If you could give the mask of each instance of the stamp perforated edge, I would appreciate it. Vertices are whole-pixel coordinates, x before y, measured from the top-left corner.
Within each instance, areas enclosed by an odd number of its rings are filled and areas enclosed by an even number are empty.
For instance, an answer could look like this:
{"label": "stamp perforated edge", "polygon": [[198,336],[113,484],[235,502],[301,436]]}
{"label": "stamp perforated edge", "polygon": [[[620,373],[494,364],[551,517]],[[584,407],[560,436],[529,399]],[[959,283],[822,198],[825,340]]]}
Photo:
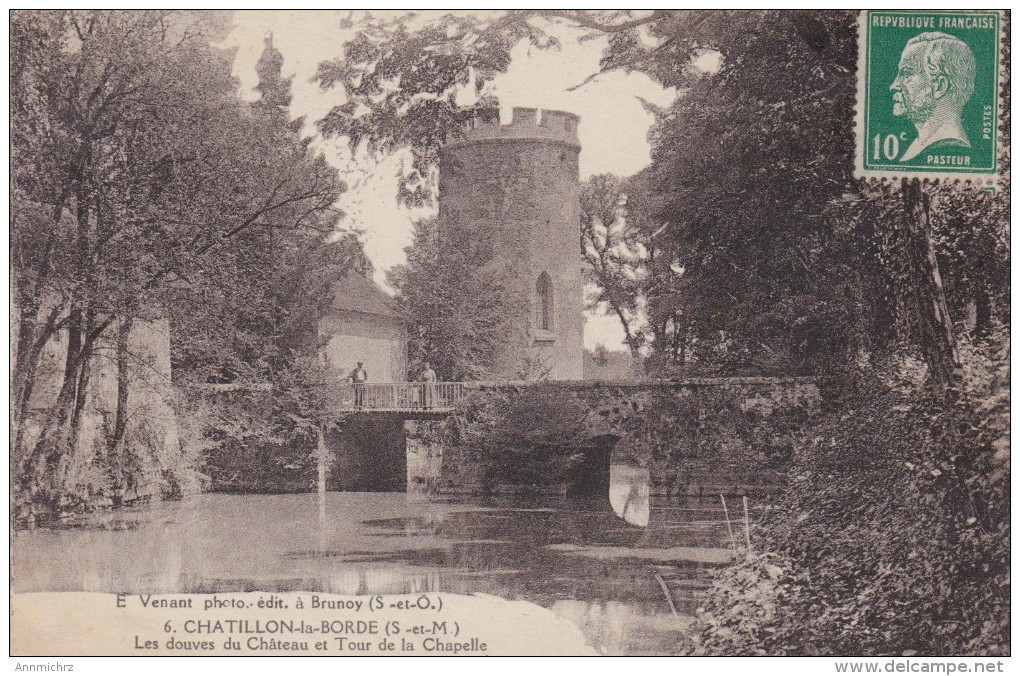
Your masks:
{"label": "stamp perforated edge", "polygon": [[[865,169],[863,160],[867,142],[864,126],[864,108],[866,104],[867,52],[866,47],[867,17],[869,10],[861,10],[858,16],[857,68],[856,73],[854,177],[858,179],[869,179],[873,181],[896,181],[907,178],[917,178],[925,182],[937,182],[971,183],[977,188],[995,187],[1003,180],[1001,159],[1004,149],[1002,129],[1004,92],[1007,72],[1004,60],[1005,14],[1002,10],[981,10],[999,15],[998,28],[997,51],[998,65],[996,127],[996,169],[993,174],[981,173],[922,171],[913,171],[909,169],[891,171],[885,170]],[[941,10],[934,10],[926,13],[935,13]]]}

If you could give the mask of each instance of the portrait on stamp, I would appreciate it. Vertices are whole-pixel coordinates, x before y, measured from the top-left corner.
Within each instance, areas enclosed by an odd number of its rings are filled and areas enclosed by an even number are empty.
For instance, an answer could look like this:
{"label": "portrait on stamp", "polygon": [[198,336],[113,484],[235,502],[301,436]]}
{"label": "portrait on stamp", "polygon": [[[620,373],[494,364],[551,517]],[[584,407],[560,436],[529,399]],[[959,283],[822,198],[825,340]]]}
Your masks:
{"label": "portrait on stamp", "polygon": [[901,159],[905,161],[912,160],[923,151],[955,147],[971,147],[961,119],[962,110],[973,94],[975,65],[973,54],[965,42],[945,33],[934,32],[921,34],[909,40],[901,58],[897,76],[890,88],[893,93],[893,116],[906,116],[917,128],[918,136],[906,150]]}

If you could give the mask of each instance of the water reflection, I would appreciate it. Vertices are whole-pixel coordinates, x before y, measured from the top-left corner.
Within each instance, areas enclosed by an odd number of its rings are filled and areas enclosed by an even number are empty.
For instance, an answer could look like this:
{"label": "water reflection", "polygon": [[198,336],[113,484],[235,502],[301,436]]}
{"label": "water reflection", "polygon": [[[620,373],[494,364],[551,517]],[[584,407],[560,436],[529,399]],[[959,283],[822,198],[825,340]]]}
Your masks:
{"label": "water reflection", "polygon": [[555,602],[551,608],[557,615],[572,622],[582,630],[589,642],[606,655],[662,654],[662,645],[676,645],[690,620],[687,616],[678,618],[669,612],[646,613],[637,611],[628,604],[618,602],[594,603],[565,600]]}
{"label": "water reflection", "polygon": [[650,474],[647,468],[623,465],[610,465],[610,476],[609,499],[615,514],[630,524],[641,527],[648,527],[650,515]]}
{"label": "water reflection", "polygon": [[84,529],[18,532],[13,547],[14,591],[193,592],[254,591],[320,591],[347,594],[396,594],[425,592],[486,593],[509,599],[524,599],[551,609],[580,626],[594,647],[609,654],[670,653],[706,579],[712,557],[690,556],[688,551],[711,552],[726,545],[725,526],[715,504],[680,506],[649,496],[647,470],[615,467],[609,501],[546,496],[485,499],[464,497],[425,500],[396,493],[327,493],[321,517],[316,495],[208,495],[88,517]]}

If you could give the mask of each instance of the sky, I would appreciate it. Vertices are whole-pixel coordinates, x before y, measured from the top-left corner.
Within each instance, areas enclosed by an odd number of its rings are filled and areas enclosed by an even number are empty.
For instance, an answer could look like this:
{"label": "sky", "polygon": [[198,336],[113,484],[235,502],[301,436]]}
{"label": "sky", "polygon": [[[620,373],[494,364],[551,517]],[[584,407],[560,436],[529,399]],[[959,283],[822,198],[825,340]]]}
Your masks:
{"label": "sky", "polygon": [[[492,91],[500,101],[502,121],[508,122],[514,105],[573,112],[581,117],[578,131],[582,149],[579,158],[581,180],[603,172],[629,177],[650,163],[647,135],[654,118],[642,105],[641,99],[665,108],[675,100],[676,90],[664,89],[643,74],[605,73],[573,91],[568,91],[597,71],[606,40],[577,41],[578,33],[564,27],[557,29],[560,48],[541,50],[522,42],[512,50],[512,61],[506,73],[496,76]],[[241,83],[242,95],[255,98],[255,63],[263,51],[265,37],[272,33],[274,46],[283,54],[283,76],[293,76],[291,117],[305,117],[307,134],[314,133],[314,122],[345,100],[342,90],[323,91],[311,81],[319,62],[340,56],[343,44],[357,28],[344,28],[347,11],[238,11],[225,46],[238,49],[233,72]],[[374,264],[376,281],[385,286],[385,270],[405,261],[403,249],[411,243],[412,220],[430,212],[409,210],[396,204],[397,177],[410,156],[407,151],[384,157],[353,154],[344,142],[317,138],[314,144],[339,171],[350,187],[338,205],[346,214],[342,227],[362,230],[366,253]],[[600,344],[611,350],[623,350],[623,331],[616,317],[603,308],[586,313],[585,346],[591,349]]]}

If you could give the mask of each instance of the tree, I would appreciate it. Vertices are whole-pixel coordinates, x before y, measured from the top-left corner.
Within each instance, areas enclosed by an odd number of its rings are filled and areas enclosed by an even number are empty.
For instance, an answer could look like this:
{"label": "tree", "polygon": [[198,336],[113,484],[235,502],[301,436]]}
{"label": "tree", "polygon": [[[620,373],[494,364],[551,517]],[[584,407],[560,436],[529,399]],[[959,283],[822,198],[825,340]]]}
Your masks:
{"label": "tree", "polygon": [[[343,46],[344,56],[320,64],[315,80],[325,89],[340,88],[347,99],[318,122],[319,132],[328,137],[347,137],[352,149],[363,143],[372,151],[385,154],[406,146],[414,155],[413,169],[402,181],[398,198],[408,204],[431,204],[434,194],[438,149],[452,130],[459,128],[476,114],[489,114],[494,104],[485,86],[495,74],[506,69],[510,61],[510,51],[520,39],[529,39],[539,44],[551,44],[545,33],[531,26],[516,13],[496,13],[493,18],[446,15],[414,25],[420,17],[416,12],[387,17],[366,16],[355,38]],[[458,105],[458,93],[465,91],[475,101],[469,105]]]}
{"label": "tree", "polygon": [[[26,501],[56,504],[63,498],[56,467],[76,450],[96,346],[103,336],[142,310],[161,306],[176,285],[190,283],[216,294],[215,280],[227,266],[243,267],[261,233],[322,226],[342,186],[321,158],[314,158],[286,127],[271,123],[252,106],[238,99],[230,70],[230,56],[210,46],[223,29],[220,15],[164,12],[71,12],[40,14],[21,12],[11,15],[16,41],[12,149],[24,169],[12,175],[12,274],[19,320],[12,392],[14,444],[11,467]],[[64,370],[56,403],[37,419],[41,431],[29,446],[26,435],[41,349],[60,332],[67,334]]]}
{"label": "tree", "polygon": [[[659,44],[651,50],[621,36],[612,40],[605,67],[643,67],[667,83],[688,90],[670,109],[662,112],[653,133],[653,163],[639,178],[627,205],[656,253],[655,288],[649,290],[649,314],[656,352],[724,371],[793,371],[818,368],[852,356],[856,308],[843,300],[857,274],[842,259],[852,237],[824,209],[853,188],[850,164],[830,158],[852,140],[852,127],[838,123],[852,118],[852,72],[842,66],[853,48],[851,15],[825,16],[825,59],[799,34],[790,14],[765,12],[709,13],[675,15],[647,26]],[[723,63],[718,73],[700,73],[688,64],[700,49],[719,51]]]}
{"label": "tree", "polygon": [[[763,368],[776,352],[785,364],[843,372],[826,405],[830,410],[801,429],[783,507],[759,527],[760,541],[735,570],[723,574],[698,625],[706,641],[700,649],[728,654],[847,654],[1001,652],[1008,641],[1008,551],[1002,533],[1009,528],[1002,379],[1006,338],[999,320],[1008,315],[1002,266],[1010,255],[1002,237],[1009,188],[994,196],[957,185],[923,187],[911,182],[871,186],[852,178],[852,14],[739,14],[725,31],[698,33],[698,45],[720,51],[724,65],[717,75],[701,75],[657,125],[653,164],[629,191],[628,207],[646,223],[654,246],[649,303],[657,356],[681,356],[665,326],[680,323],[688,345],[718,365]],[[984,307],[979,325],[993,337],[971,341],[961,311],[980,300]],[[615,63],[640,63],[655,56],[642,46],[621,44]],[[800,335],[824,346],[828,362],[814,362]]]}
{"label": "tree", "polygon": [[605,302],[618,317],[624,330],[626,343],[633,352],[642,345],[642,335],[637,325],[640,319],[637,304],[645,273],[644,264],[645,250],[625,214],[626,197],[622,180],[610,174],[601,174],[582,183],[580,196],[581,216],[581,249],[597,291],[591,303],[595,307]]}
{"label": "tree", "polygon": [[389,282],[400,291],[399,300],[410,316],[409,347],[412,372],[421,369],[423,362],[430,362],[441,380],[485,380],[501,349],[511,327],[509,310],[519,301],[507,293],[506,272],[499,262],[487,258],[467,241],[452,241],[440,233],[436,220],[431,218],[416,222],[413,244],[406,249],[408,260],[406,265],[391,271]]}
{"label": "tree", "polygon": [[[276,227],[275,222],[246,233],[220,262],[178,295],[173,310],[175,318],[174,371],[176,381],[187,388],[197,402],[195,413],[206,421],[196,433],[202,436],[205,452],[202,467],[215,489],[231,491],[282,491],[307,489],[314,466],[311,454],[321,428],[329,423],[337,394],[334,385],[341,379],[321,364],[318,320],[330,305],[335,283],[353,269],[365,275],[371,266],[355,233],[336,230],[338,213],[329,207],[307,216],[299,227]],[[258,64],[260,98],[251,107],[264,133],[274,133],[276,149],[267,148],[267,153],[307,155],[309,143],[300,137],[301,120],[289,121],[290,79],[281,77],[282,57],[269,38]],[[206,383],[230,384],[234,393],[209,394]],[[259,393],[266,387],[272,388],[269,400]]]}
{"label": "tree", "polygon": [[271,34],[265,38],[264,50],[256,64],[256,72],[259,78],[256,89],[260,94],[259,104],[268,107],[274,107],[284,113],[289,108],[292,98],[291,89],[293,77],[282,78],[283,55],[273,45],[273,38]]}

